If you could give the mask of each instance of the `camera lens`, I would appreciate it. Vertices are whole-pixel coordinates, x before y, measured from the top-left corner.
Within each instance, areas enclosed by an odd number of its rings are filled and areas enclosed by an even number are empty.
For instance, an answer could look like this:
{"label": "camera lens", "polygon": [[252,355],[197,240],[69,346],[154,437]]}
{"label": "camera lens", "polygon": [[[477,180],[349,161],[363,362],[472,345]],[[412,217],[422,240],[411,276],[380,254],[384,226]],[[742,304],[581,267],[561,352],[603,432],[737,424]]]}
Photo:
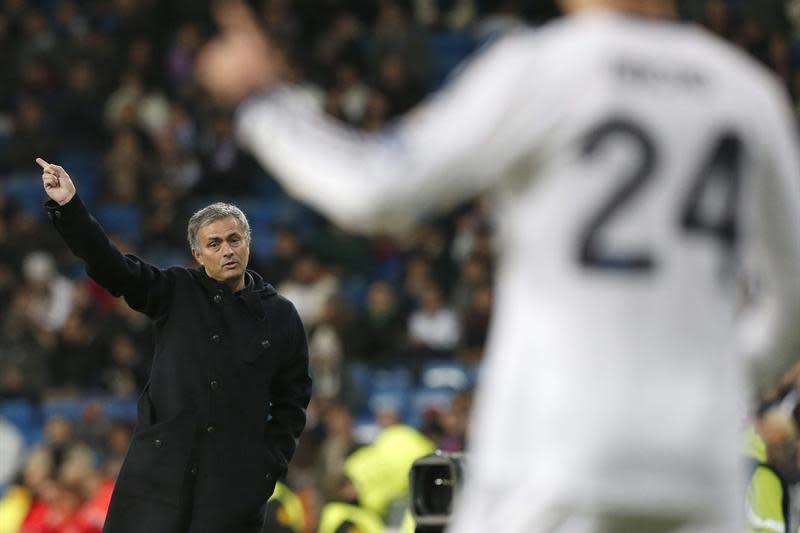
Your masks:
{"label": "camera lens", "polygon": [[437,465],[424,468],[417,479],[417,487],[414,493],[417,497],[414,502],[418,515],[449,515],[451,508],[454,485],[452,469],[445,465]]}

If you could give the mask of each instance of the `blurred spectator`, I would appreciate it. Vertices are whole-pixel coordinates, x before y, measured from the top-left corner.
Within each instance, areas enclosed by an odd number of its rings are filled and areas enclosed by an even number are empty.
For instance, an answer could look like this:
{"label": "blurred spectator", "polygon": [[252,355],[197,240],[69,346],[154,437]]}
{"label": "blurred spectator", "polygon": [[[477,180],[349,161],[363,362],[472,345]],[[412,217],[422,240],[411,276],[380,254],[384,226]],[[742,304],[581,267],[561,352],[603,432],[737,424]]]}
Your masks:
{"label": "blurred spectator", "polygon": [[335,86],[329,91],[326,106],[327,112],[340,119],[355,125],[360,124],[365,116],[371,90],[363,81],[355,65],[348,63],[344,63],[337,66],[335,73]]}
{"label": "blurred spectator", "polygon": [[495,0],[486,2],[487,5],[486,10],[475,24],[474,33],[479,42],[486,42],[499,37],[524,25],[525,21],[521,14],[521,5],[524,3],[519,0]]}
{"label": "blurred spectator", "polygon": [[340,487],[340,481],[344,473],[344,466],[346,458],[358,447],[353,435],[353,423],[351,414],[345,406],[340,404],[334,404],[327,409],[324,424],[326,434],[317,456],[317,474],[318,484],[325,499],[331,499],[335,497]]}
{"label": "blurred spectator", "polygon": [[119,333],[112,338],[110,344],[110,360],[103,373],[102,380],[104,388],[116,396],[126,397],[134,394],[144,386],[146,373],[150,370],[145,366],[145,359],[139,351],[130,335]]}
{"label": "blurred spectator", "polygon": [[105,355],[108,349],[107,344],[101,336],[96,324],[81,312],[73,312],[69,316],[58,335],[56,350],[57,355],[52,358],[50,371],[51,379],[51,386],[76,392],[82,389],[96,389],[99,383],[99,371],[105,362]]}
{"label": "blurred spectator", "polygon": [[62,328],[70,314],[73,306],[73,288],[72,283],[58,273],[53,257],[48,252],[38,251],[27,256],[23,262],[22,271],[30,297],[26,311],[29,319],[38,327],[47,332],[57,332]]}
{"label": "blurred spectator", "polygon": [[433,282],[433,276],[431,263],[429,259],[421,255],[413,255],[406,260],[405,278],[403,287],[406,298],[417,301],[421,300],[424,292]]}
{"label": "blurred spectator", "polygon": [[345,277],[359,277],[364,275],[369,271],[370,263],[370,251],[369,242],[365,238],[345,232],[334,224],[327,224],[316,232],[315,236],[308,244],[315,257],[322,263],[334,269],[336,274]]}
{"label": "blurred spectator", "polygon": [[105,463],[110,470],[119,469],[127,452],[132,434],[132,426],[123,422],[113,422],[105,435],[105,440],[104,444],[100,449],[105,461]]}
{"label": "blurred spectator", "polygon": [[410,78],[416,81],[421,81],[425,79],[429,65],[427,44],[424,35],[413,27],[409,18],[409,14],[401,6],[400,2],[393,0],[380,0],[377,17],[371,37],[372,43],[370,50],[372,64],[375,73],[379,72],[382,59],[389,55],[402,58],[403,63],[407,65],[412,69],[409,74]]}
{"label": "blurred spectator", "polygon": [[490,284],[491,280],[491,272],[487,259],[480,255],[475,254],[467,258],[461,266],[461,270],[458,281],[453,291],[452,300],[454,306],[458,311],[463,312],[474,300],[476,291]]}
{"label": "blurred spectator", "polygon": [[82,409],[75,431],[77,440],[87,445],[95,454],[105,446],[106,436],[110,432],[112,424],[105,414],[101,402],[97,401],[88,401]]}
{"label": "blurred spectator", "polygon": [[0,171],[6,172],[26,170],[30,168],[30,162],[40,154],[49,154],[54,152],[56,147],[56,132],[54,128],[45,124],[45,112],[40,101],[30,97],[23,97],[17,106],[13,121],[13,133],[11,138],[5,146],[0,163]]}
{"label": "blurred spectator", "polygon": [[338,279],[326,272],[314,256],[307,254],[300,256],[293,264],[289,278],[279,285],[278,291],[286,298],[293,302],[306,328],[310,329],[318,320],[325,304],[335,293],[339,284]]}
{"label": "blurred spectator", "polygon": [[486,343],[491,316],[493,301],[491,285],[482,285],[476,287],[472,293],[467,305],[462,313],[463,335],[462,343],[465,348],[482,350]]}
{"label": "blurred spectator", "polygon": [[414,12],[416,21],[424,27],[454,31],[462,31],[468,28],[475,20],[478,9],[477,2],[473,0],[454,0],[446,2],[438,0],[414,0]]}
{"label": "blurred spectator", "polygon": [[408,64],[399,55],[388,54],[381,59],[379,67],[378,89],[387,99],[389,103],[389,118],[399,116],[410,109],[423,98],[424,92],[420,84],[412,79]]}
{"label": "blurred spectator", "polygon": [[419,308],[412,312],[409,318],[408,333],[411,342],[421,347],[441,351],[447,351],[452,350],[458,345],[461,334],[459,321],[455,312],[446,306],[441,288],[434,284],[429,284],[422,293]]}
{"label": "blurred spectator", "polygon": [[145,86],[140,73],[129,69],[123,73],[118,87],[108,98],[105,105],[104,116],[108,127],[112,130],[123,128],[139,129],[153,138],[158,134],[166,123],[169,111],[169,104],[162,92],[158,90],[149,90]]}
{"label": "blurred spectator", "polygon": [[358,346],[356,354],[367,361],[379,361],[388,359],[397,349],[405,344],[404,318],[400,309],[394,289],[388,284],[384,282],[375,282],[368,287],[366,306],[358,320]]}
{"label": "blurred spectator", "polygon": [[56,415],[50,417],[46,422],[44,428],[45,441],[34,449],[28,459],[29,463],[35,463],[38,474],[40,468],[44,470],[43,475],[49,479],[57,478],[62,467],[70,461],[85,462],[92,462],[92,452],[87,446],[75,438],[72,422],[63,416]]}
{"label": "blurred spectator", "polygon": [[321,399],[333,399],[337,397],[342,385],[342,361],[345,354],[344,339],[350,332],[345,330],[349,329],[348,319],[340,303],[335,297],[331,297],[322,308],[317,324],[309,332],[309,364],[314,383],[315,395]]}
{"label": "blurred spectator", "polygon": [[185,216],[178,192],[173,185],[162,179],[158,179],[152,182],[147,191],[147,195],[144,205],[145,212],[142,227],[142,244],[149,247],[180,249],[186,245],[186,240],[184,224]]}
{"label": "blurred spectator", "polygon": [[198,160],[192,152],[179,143],[175,133],[169,130],[163,130],[156,140],[157,162],[153,173],[166,182],[177,192],[178,196],[182,197],[198,184],[201,178],[202,169]]}
{"label": "blurred spectator", "polygon": [[9,484],[16,474],[24,454],[24,441],[22,436],[15,426],[0,416],[0,490]]}
{"label": "blurred spectator", "polygon": [[213,115],[208,133],[202,144],[203,169],[204,177],[195,192],[208,195],[219,194],[236,196],[245,194],[253,185],[251,181],[257,171],[257,167],[250,157],[241,151],[235,140],[231,117],[219,113]]}
{"label": "blurred spectator", "polygon": [[277,286],[283,283],[288,277],[292,268],[302,251],[302,245],[299,236],[291,229],[285,226],[281,226],[276,229],[274,233],[275,244],[273,256],[263,269],[265,280],[270,283]]}
{"label": "blurred spectator", "polygon": [[188,96],[193,84],[193,73],[195,58],[202,43],[200,29],[194,23],[185,23],[178,28],[174,42],[168,52],[167,59],[167,69],[169,81],[176,94],[182,97]]}
{"label": "blurred spectator", "polygon": [[[74,132],[74,134],[61,136],[59,148],[63,148],[98,150],[103,146],[103,138],[104,134],[101,109],[98,104],[99,94],[97,83],[97,77],[93,64],[89,61],[84,59],[72,64],[68,67],[66,88],[62,91],[57,106],[56,117],[62,131]],[[67,5],[73,4],[67,1]]]}
{"label": "blurred spectator", "polygon": [[104,200],[113,203],[129,204],[134,202],[139,198],[143,185],[149,174],[146,157],[139,138],[133,129],[124,128],[116,131],[113,137],[111,149],[107,154],[104,161]]}

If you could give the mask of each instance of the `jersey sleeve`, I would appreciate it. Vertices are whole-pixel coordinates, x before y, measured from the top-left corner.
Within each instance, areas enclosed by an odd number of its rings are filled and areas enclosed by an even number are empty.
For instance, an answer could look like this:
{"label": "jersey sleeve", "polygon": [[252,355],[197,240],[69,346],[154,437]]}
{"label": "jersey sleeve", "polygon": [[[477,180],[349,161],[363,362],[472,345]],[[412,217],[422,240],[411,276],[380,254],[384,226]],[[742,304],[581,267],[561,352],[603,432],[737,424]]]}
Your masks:
{"label": "jersey sleeve", "polygon": [[800,321],[800,152],[800,143],[795,122],[785,93],[775,85],[772,92],[772,101],[762,109],[765,125],[762,135],[762,145],[754,179],[746,186],[745,225],[751,229],[745,232],[745,265],[757,273],[756,305],[748,310],[744,329],[746,350],[749,355],[772,355],[772,359],[762,362],[762,370],[766,379],[785,369],[783,364],[797,347],[800,340],[797,325]]}
{"label": "jersey sleeve", "polygon": [[556,112],[544,99],[530,93],[527,80],[536,72],[537,53],[532,34],[523,33],[505,39],[491,47],[469,63],[447,87],[391,126],[378,133],[365,134],[327,117],[291,88],[280,88],[246,103],[238,110],[237,131],[241,143],[269,168],[289,192],[318,209],[344,227],[365,231],[379,231],[406,226],[421,215],[450,206],[481,191],[503,176],[531,147],[537,132],[544,134],[548,115]]}

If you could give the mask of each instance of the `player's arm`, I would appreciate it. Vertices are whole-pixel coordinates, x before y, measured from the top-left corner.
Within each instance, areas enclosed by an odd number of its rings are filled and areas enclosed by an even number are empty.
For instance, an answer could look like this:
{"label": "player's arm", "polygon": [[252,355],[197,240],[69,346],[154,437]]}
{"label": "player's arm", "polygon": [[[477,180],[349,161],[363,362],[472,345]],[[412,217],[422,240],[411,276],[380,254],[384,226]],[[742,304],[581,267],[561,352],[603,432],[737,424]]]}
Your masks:
{"label": "player's arm", "polygon": [[532,71],[546,85],[547,70],[535,69],[536,51],[530,47],[531,34],[522,34],[502,40],[468,64],[449,86],[393,125],[376,134],[365,134],[330,118],[289,87],[274,89],[243,104],[237,112],[237,130],[240,142],[258,158],[292,194],[314,206],[344,226],[364,231],[394,228],[408,224],[420,215],[455,204],[484,189],[529,153],[534,140],[543,136],[556,110],[539,95],[530,94],[530,80]]}
{"label": "player's arm", "polygon": [[770,382],[788,367],[788,357],[794,357],[800,345],[800,330],[797,326],[800,321],[800,152],[800,140],[786,96],[775,84],[773,101],[761,110],[766,119],[766,129],[762,133],[761,157],[754,180],[746,181],[744,214],[747,219],[743,227],[751,229],[744,234],[744,259],[746,267],[757,273],[758,287],[755,306],[747,311],[745,326],[745,342],[751,355],[775,355],[760,366],[761,378]]}
{"label": "player's arm", "polygon": [[170,274],[144,262],[132,255],[124,255],[112,244],[95,218],[90,214],[78,195],[75,185],[68,173],[60,166],[49,163],[38,157],[36,161],[42,168],[43,188],[50,199],[46,205],[48,215],[57,230],[73,253],[85,262],[89,276],[116,296],[124,296],[130,306],[156,319],[167,314],[175,281]]}

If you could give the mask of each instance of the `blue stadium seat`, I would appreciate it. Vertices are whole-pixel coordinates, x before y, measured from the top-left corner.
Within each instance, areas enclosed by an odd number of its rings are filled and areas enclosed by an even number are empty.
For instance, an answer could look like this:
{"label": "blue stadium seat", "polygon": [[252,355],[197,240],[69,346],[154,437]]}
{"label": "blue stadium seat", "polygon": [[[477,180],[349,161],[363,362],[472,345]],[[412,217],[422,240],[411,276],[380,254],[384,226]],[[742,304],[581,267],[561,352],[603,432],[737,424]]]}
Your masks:
{"label": "blue stadium seat", "polygon": [[75,180],[78,185],[82,201],[89,207],[94,207],[96,201],[100,192],[100,175],[102,167],[101,154],[90,151],[76,151],[72,150],[61,153],[56,161],[51,161],[63,167]]}
{"label": "blue stadium seat", "polygon": [[246,215],[254,236],[264,232],[265,229],[274,224],[277,214],[275,207],[274,201],[269,199],[255,198],[233,201]]}
{"label": "blue stadium seat", "polygon": [[79,398],[65,398],[61,399],[50,400],[45,403],[42,408],[42,414],[45,421],[51,417],[60,416],[64,417],[72,421],[78,421],[80,418],[86,404],[86,400]]}
{"label": "blue stadium seat", "polygon": [[273,178],[268,175],[263,173],[260,173],[254,176],[252,180],[254,192],[257,197],[265,199],[274,197],[282,193],[282,188]]}
{"label": "blue stadium seat", "polygon": [[6,400],[0,403],[0,416],[6,419],[18,429],[29,446],[40,442],[43,434],[42,429],[42,416],[38,407],[27,400],[20,399],[18,400]]}
{"label": "blue stadium seat", "polygon": [[369,412],[376,416],[382,412],[387,411],[396,412],[402,420],[406,418],[410,409],[410,397],[407,390],[398,389],[394,390],[387,389],[374,391],[370,394],[368,402]]}
{"label": "blue stadium seat", "polygon": [[356,442],[363,445],[370,444],[375,441],[381,430],[381,429],[376,423],[375,418],[371,415],[367,414],[365,415],[355,417],[353,425],[353,437]]}
{"label": "blue stadium seat", "polygon": [[338,292],[341,298],[347,303],[357,308],[361,308],[366,300],[367,286],[366,282],[359,277],[355,277],[351,276],[343,279]]}
{"label": "blue stadium seat", "polygon": [[356,413],[366,413],[368,410],[368,400],[371,389],[371,371],[367,364],[357,362],[349,363],[346,371],[348,376],[349,392],[351,399],[350,403]]}
{"label": "blue stadium seat", "polygon": [[410,425],[420,427],[423,421],[425,413],[431,410],[442,412],[448,411],[452,403],[454,393],[453,389],[446,387],[441,387],[435,388],[422,386],[415,389],[411,395],[409,409],[409,414],[407,420]]}
{"label": "blue stadium seat", "polygon": [[384,368],[371,371],[370,390],[367,405],[370,413],[376,415],[383,411],[388,410],[396,412],[403,419],[407,418],[410,408],[410,395],[413,385],[413,375],[407,368]]}
{"label": "blue stadium seat", "polygon": [[137,398],[112,398],[102,401],[103,412],[108,419],[121,422],[134,423],[137,419]]}
{"label": "blue stadium seat", "polygon": [[442,32],[431,35],[430,39],[431,63],[431,81],[434,87],[441,85],[455,68],[468,56],[473,52],[476,46],[476,42],[469,34],[453,32]]}
{"label": "blue stadium seat", "polygon": [[373,371],[371,377],[372,391],[382,391],[399,390],[406,391],[411,388],[413,381],[412,373],[408,369],[399,367],[393,368],[382,368]]}
{"label": "blue stadium seat", "polygon": [[40,174],[36,173],[18,173],[12,175],[4,182],[0,191],[9,198],[13,199],[22,210],[38,218],[44,217],[45,213],[44,204],[47,198],[42,188],[42,183]]}
{"label": "blue stadium seat", "polygon": [[263,261],[268,261],[274,256],[275,250],[275,242],[274,233],[270,230],[264,227],[260,227],[258,228],[253,228],[252,233],[251,252],[254,256]]}
{"label": "blue stadium seat", "polygon": [[471,386],[472,381],[467,370],[460,364],[455,362],[444,360],[427,361],[423,366],[420,379],[423,386],[430,388],[449,388],[453,390],[462,390]]}
{"label": "blue stadium seat", "polygon": [[21,429],[27,426],[36,425],[41,423],[41,415],[38,408],[34,404],[27,400],[21,399],[15,399],[13,400],[6,400],[0,403],[0,416],[2,416],[17,427]]}
{"label": "blue stadium seat", "polygon": [[142,215],[139,207],[135,205],[109,204],[104,204],[94,208],[94,214],[107,233],[120,235],[128,242],[134,244],[138,243],[141,235],[141,223]]}

